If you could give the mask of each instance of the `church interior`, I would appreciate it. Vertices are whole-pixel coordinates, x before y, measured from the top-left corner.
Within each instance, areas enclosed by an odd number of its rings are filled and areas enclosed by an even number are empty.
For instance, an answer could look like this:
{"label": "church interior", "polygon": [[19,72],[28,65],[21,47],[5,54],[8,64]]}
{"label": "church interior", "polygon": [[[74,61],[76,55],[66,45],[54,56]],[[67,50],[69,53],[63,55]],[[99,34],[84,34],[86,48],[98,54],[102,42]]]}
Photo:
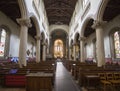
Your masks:
{"label": "church interior", "polygon": [[120,0],[0,0],[0,91],[120,91]]}

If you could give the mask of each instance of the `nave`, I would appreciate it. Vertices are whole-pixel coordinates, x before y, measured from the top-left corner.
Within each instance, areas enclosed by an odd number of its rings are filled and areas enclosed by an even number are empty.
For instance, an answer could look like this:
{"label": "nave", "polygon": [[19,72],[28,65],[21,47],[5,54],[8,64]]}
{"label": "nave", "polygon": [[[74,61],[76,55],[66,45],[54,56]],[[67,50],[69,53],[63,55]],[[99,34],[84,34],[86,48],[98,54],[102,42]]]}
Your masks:
{"label": "nave", "polygon": [[[56,62],[57,65],[56,66],[55,79],[54,77],[55,80],[53,88],[53,91],[81,91],[73,78],[66,68],[64,67],[62,62]],[[24,87],[14,87],[16,88],[12,87],[6,87],[8,86],[2,87],[1,85],[0,90],[1,91],[26,91],[26,88]]]}
{"label": "nave", "polygon": [[[119,91],[120,87],[120,66],[118,65],[105,65],[105,67],[96,67],[98,66],[94,63],[83,63],[75,61],[68,61],[64,59],[64,60],[49,61],[37,63],[31,62],[29,62],[27,67],[23,68],[17,68],[17,67],[17,64],[9,63],[6,64],[6,66],[4,62],[1,66],[2,67],[0,70],[0,91]],[[14,66],[15,67],[16,64],[16,67],[16,68],[9,68],[12,66]],[[14,72],[16,69],[18,70],[16,71],[18,72]]]}
{"label": "nave", "polygon": [[58,62],[57,65],[56,71],[55,82],[55,91],[80,91],[77,85],[70,74],[63,65],[62,62]]}

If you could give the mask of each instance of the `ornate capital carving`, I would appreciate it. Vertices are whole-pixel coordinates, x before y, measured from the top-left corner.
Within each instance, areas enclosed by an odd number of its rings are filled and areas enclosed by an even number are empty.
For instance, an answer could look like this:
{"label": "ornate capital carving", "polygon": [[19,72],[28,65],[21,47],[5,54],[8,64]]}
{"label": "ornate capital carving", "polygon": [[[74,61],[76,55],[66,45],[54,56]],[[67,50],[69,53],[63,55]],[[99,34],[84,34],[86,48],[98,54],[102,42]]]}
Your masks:
{"label": "ornate capital carving", "polygon": [[99,28],[104,26],[107,22],[108,21],[101,21],[95,20],[92,26],[93,29]]}
{"label": "ornate capital carving", "polygon": [[80,42],[81,41],[85,41],[86,39],[86,37],[79,37]]}
{"label": "ornate capital carving", "polygon": [[32,26],[31,22],[29,18],[21,18],[17,19],[17,22],[22,26],[32,27]]}
{"label": "ornate capital carving", "polygon": [[40,40],[40,36],[36,36],[34,37],[38,40]]}
{"label": "ornate capital carving", "polygon": [[47,43],[43,42],[42,44],[43,46],[47,46]]}

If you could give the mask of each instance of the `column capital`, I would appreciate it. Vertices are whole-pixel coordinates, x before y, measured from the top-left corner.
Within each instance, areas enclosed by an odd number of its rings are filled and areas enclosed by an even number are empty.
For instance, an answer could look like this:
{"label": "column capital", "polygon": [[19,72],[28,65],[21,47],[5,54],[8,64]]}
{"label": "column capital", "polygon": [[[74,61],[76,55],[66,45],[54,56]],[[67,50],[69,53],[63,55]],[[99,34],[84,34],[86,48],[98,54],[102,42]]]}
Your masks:
{"label": "column capital", "polygon": [[76,43],[71,44],[74,46],[75,46],[78,44]]}
{"label": "column capital", "polygon": [[86,39],[86,37],[82,37],[84,36],[80,37],[79,38],[80,41],[85,41]]}
{"label": "column capital", "polygon": [[108,22],[106,21],[102,21],[94,20],[92,27],[94,29],[102,27],[104,27],[104,25]]}
{"label": "column capital", "polygon": [[47,46],[47,43],[43,42],[42,43],[43,46]]}
{"label": "column capital", "polygon": [[35,39],[40,40],[41,39],[39,35],[34,37],[37,38]]}
{"label": "column capital", "polygon": [[28,18],[19,18],[18,17],[17,22],[22,26],[32,27],[31,20]]}

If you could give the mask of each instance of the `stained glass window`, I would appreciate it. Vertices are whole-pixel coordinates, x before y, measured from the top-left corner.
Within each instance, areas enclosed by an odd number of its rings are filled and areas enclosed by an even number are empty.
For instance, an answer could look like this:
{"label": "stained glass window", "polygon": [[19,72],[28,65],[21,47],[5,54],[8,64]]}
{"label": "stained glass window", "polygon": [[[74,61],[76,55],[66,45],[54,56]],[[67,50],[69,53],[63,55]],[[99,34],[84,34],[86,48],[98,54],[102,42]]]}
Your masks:
{"label": "stained glass window", "polygon": [[63,56],[63,41],[59,39],[55,41],[54,44],[54,56],[55,58],[59,57],[62,58]]}
{"label": "stained glass window", "polygon": [[6,32],[3,28],[1,32],[0,45],[0,57],[3,57],[4,55],[5,43],[6,36]]}
{"label": "stained glass window", "polygon": [[115,56],[116,58],[120,58],[120,37],[118,31],[114,33],[114,42],[115,52]]}

